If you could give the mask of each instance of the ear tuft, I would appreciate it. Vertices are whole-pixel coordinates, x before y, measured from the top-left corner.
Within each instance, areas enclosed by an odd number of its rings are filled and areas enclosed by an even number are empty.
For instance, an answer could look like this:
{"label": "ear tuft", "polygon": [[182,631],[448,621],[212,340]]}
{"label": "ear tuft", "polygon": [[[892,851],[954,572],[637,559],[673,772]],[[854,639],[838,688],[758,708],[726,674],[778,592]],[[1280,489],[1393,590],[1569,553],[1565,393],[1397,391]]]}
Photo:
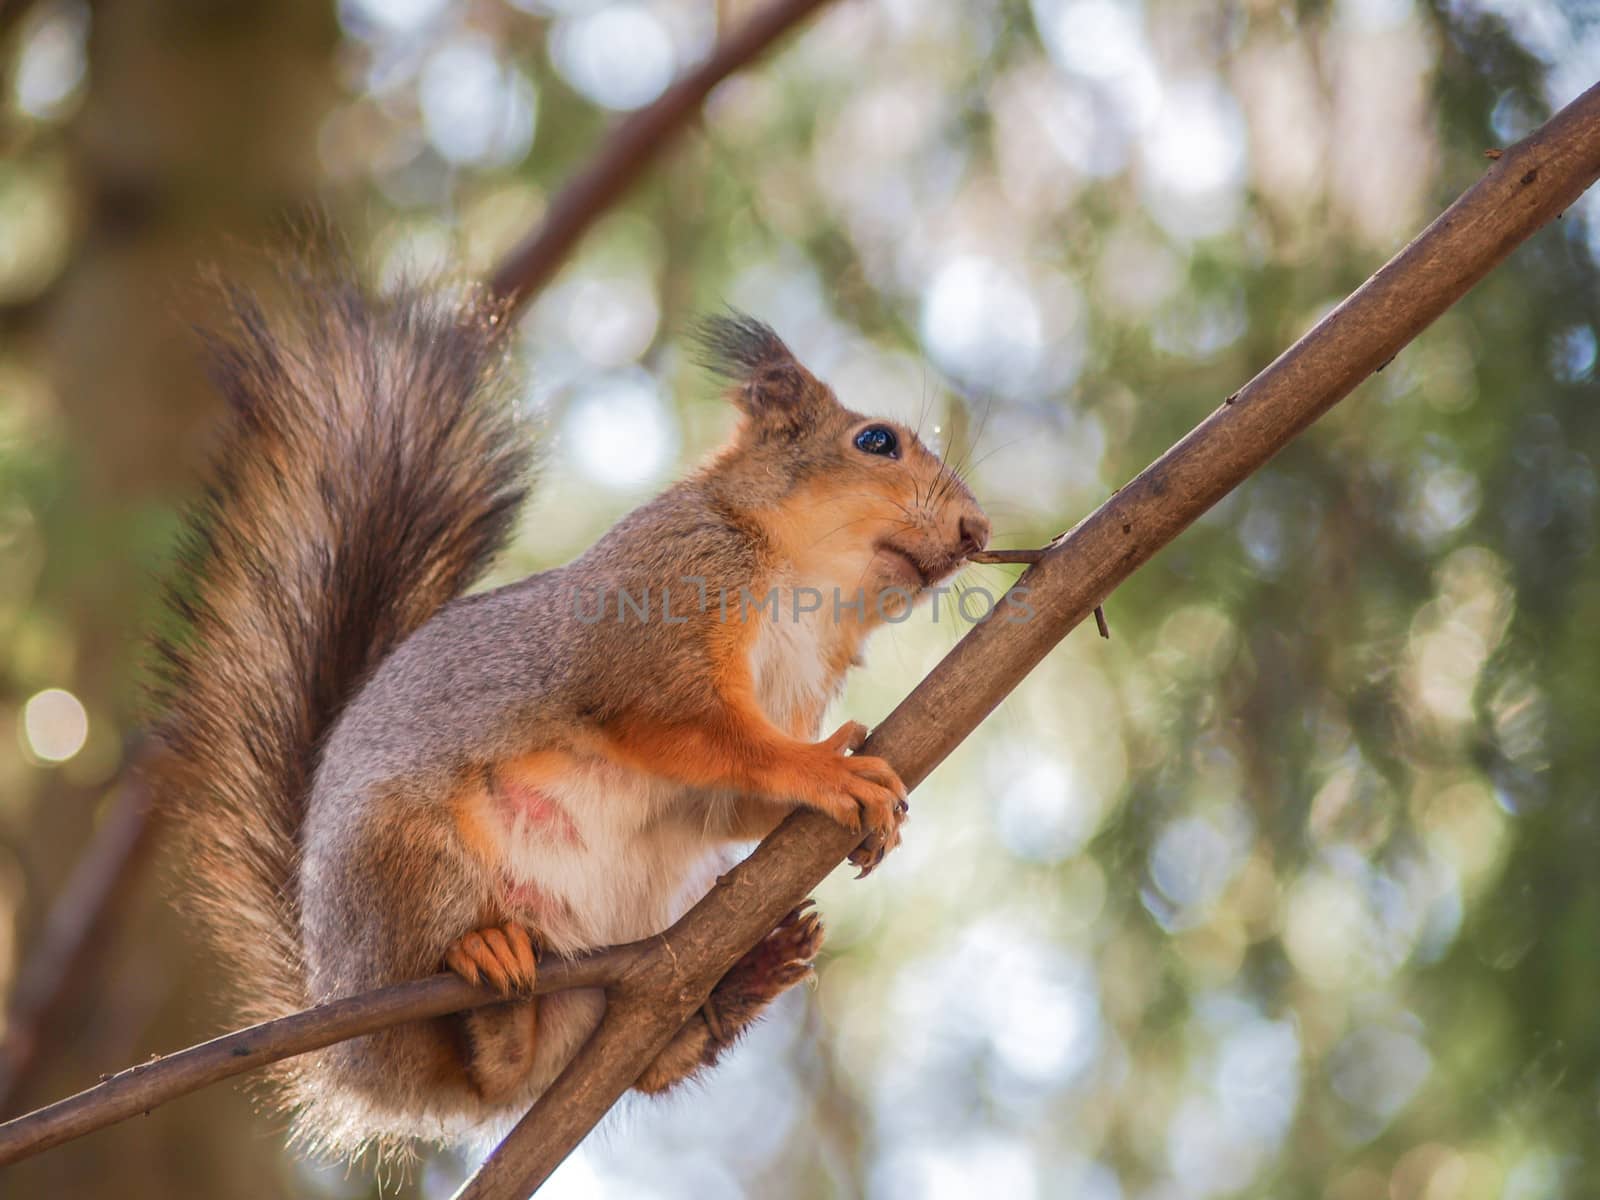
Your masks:
{"label": "ear tuft", "polygon": [[765,368],[786,364],[798,365],[792,353],[771,327],[753,317],[730,309],[727,314],[706,317],[696,322],[690,332],[700,351],[697,362],[728,382],[743,383],[762,373]]}
{"label": "ear tuft", "polygon": [[746,314],[731,310],[727,314],[703,318],[694,325],[692,335],[699,348],[698,362],[733,386],[732,399],[744,412],[759,420],[787,425],[800,423],[803,412],[826,395],[826,391],[802,365],[770,326]]}

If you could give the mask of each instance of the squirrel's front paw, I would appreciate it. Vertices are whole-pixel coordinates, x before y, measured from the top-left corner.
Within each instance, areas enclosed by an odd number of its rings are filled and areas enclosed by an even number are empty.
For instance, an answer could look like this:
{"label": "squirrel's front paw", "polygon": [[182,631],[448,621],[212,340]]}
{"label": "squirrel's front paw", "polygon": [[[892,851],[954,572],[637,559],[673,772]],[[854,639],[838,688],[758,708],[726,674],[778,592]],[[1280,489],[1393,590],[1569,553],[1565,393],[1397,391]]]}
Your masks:
{"label": "squirrel's front paw", "polygon": [[866,737],[866,728],[856,722],[848,722],[820,745],[828,753],[827,770],[818,806],[835,820],[853,832],[867,831],[871,836],[865,846],[875,842],[882,848],[877,854],[878,859],[899,841],[898,830],[904,818],[907,790],[892,766],[882,758],[843,753],[860,747]]}
{"label": "squirrel's front paw", "polygon": [[506,994],[521,990],[531,990],[536,980],[537,962],[532,938],[524,927],[514,922],[502,925],[487,927],[467,933],[453,943],[445,953],[444,965],[470,983],[485,982]]}

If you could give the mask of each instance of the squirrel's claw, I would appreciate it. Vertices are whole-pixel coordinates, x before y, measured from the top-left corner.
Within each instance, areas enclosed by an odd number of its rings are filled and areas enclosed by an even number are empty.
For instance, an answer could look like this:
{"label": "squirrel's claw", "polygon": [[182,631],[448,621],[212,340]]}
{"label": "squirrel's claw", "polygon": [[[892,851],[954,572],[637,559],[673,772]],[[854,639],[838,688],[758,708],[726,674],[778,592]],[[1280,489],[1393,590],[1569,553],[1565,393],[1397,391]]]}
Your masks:
{"label": "squirrel's claw", "polygon": [[446,967],[470,983],[486,983],[505,994],[533,989],[537,972],[537,958],[532,939],[526,929],[519,924],[508,923],[501,926],[493,926],[466,933],[447,949],[444,960]]}
{"label": "squirrel's claw", "polygon": [[862,869],[863,874],[870,873],[887,853],[900,843],[899,830],[907,810],[907,789],[892,766],[883,758],[844,752],[857,750],[865,742],[868,731],[865,726],[853,721],[844,724],[822,744],[828,753],[837,756],[833,761],[839,773],[837,801],[821,807],[852,832],[866,832],[867,838],[850,857],[850,861]]}
{"label": "squirrel's claw", "polygon": [[908,804],[903,798],[895,805],[893,827],[887,830],[873,830],[866,838],[848,857],[848,861],[859,869],[855,878],[860,879],[870,875],[881,863],[886,855],[900,844],[901,838],[900,829],[908,815]]}

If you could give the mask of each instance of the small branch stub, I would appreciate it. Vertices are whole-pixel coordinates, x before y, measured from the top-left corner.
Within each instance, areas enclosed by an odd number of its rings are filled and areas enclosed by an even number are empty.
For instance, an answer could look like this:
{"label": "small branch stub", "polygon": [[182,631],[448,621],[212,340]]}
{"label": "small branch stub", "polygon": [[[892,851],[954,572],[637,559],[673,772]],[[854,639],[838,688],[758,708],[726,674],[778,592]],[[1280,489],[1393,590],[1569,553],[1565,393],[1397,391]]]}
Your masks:
{"label": "small branch stub", "polygon": [[[1037,564],[1048,552],[1048,548],[1043,549],[1020,549],[976,551],[968,555],[967,561],[982,565]],[[1101,638],[1109,640],[1110,634],[1108,623],[1102,606],[1097,605],[1093,611],[1096,627]]]}
{"label": "small branch stub", "polygon": [[1042,549],[1015,549],[1013,550],[993,550],[975,551],[967,556],[968,561],[982,565],[1024,564],[1031,565],[1038,562],[1047,551]]}

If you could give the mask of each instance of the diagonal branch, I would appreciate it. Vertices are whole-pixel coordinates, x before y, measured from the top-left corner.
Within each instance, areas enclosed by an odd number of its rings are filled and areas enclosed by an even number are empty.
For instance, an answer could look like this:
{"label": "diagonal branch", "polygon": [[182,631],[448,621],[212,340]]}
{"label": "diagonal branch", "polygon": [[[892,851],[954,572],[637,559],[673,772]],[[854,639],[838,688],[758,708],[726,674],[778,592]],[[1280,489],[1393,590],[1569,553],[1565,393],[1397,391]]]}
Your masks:
{"label": "diagonal branch", "polygon": [[[604,141],[586,167],[558,192],[539,227],[508,254],[490,277],[489,287],[518,310],[536,295],[590,227],[623,197],[670,142],[689,125],[714,85],[753,61],[828,0],[777,0],[720,41],[709,57],[678,80],[653,103],[625,120]],[[132,766],[114,791],[109,810],[49,913],[38,948],[28,956],[13,994],[0,1047],[0,1110],[25,1087],[50,1032],[51,1019],[82,974],[91,945],[102,949],[115,898],[129,887],[153,838],[150,798]]]}
{"label": "diagonal branch", "polygon": [[[1522,242],[1573,202],[1600,174],[1600,91],[1598,84],[1493,163],[1481,179],[1348,299],[1134,480],[1061,539],[1023,575],[1014,589],[1035,613],[1027,622],[1009,620],[1004,602],[975,627],[883,723],[863,749],[892,761],[909,786],[922,781],[1063,637],[1128,576],[1406,345]],[[460,1192],[457,1200],[511,1200],[532,1194],[602,1117],[709,993],[716,980],[839,863],[858,840],[818,814],[795,813],[662,938],[672,953],[644,956],[613,990],[603,1022],[567,1068]]]}

